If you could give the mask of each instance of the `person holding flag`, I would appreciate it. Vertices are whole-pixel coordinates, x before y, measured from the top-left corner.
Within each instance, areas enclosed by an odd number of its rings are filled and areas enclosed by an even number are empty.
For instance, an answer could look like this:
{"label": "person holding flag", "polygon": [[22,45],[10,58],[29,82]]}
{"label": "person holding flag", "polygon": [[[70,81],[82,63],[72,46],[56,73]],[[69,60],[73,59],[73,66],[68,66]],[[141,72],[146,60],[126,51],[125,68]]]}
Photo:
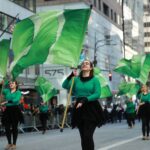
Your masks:
{"label": "person holding flag", "polygon": [[[13,150],[16,149],[16,145],[18,133],[18,123],[23,121],[23,116],[19,107],[21,97],[21,93],[19,89],[18,91],[18,85],[17,81],[10,81],[9,83],[9,87],[5,86],[2,92],[3,95],[5,100],[2,104],[7,106],[6,107],[6,108],[3,115],[2,122],[5,128],[8,144],[5,148],[5,150],[9,150],[9,149]],[[13,138],[13,143],[11,139],[11,138],[11,134]],[[4,80],[2,83],[3,84]]]}
{"label": "person holding flag", "polygon": [[71,86],[71,82],[74,80],[73,90],[72,92],[76,98],[76,102],[73,109],[72,120],[71,125],[72,123],[72,128],[73,128],[77,127],[79,130],[81,141],[82,150],[94,150],[94,146],[93,135],[95,130],[97,126],[100,127],[103,123],[103,112],[100,104],[98,101],[99,98],[101,93],[100,83],[98,79],[94,76],[93,71],[93,64],[88,60],[84,60],[81,65],[81,71],[79,74],[79,76],[73,77],[74,76],[74,72],[71,73],[64,82],[63,81],[62,87],[68,90],[69,90]]}
{"label": "person holding flag", "polygon": [[138,109],[138,112],[137,112],[142,121],[142,130],[143,138],[141,139],[145,140],[149,140],[150,138],[149,139],[150,125],[150,92],[149,94],[147,85],[143,85],[141,88],[141,90],[139,91],[137,96],[140,101]]}

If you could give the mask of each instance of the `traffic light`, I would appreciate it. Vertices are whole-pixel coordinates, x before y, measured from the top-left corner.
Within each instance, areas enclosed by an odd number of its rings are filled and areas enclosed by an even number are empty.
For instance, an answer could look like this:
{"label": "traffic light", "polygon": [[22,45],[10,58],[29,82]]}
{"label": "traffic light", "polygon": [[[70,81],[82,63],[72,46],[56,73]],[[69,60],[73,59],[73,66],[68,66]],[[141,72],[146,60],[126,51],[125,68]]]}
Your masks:
{"label": "traffic light", "polygon": [[112,74],[113,73],[109,72],[109,81],[112,81]]}

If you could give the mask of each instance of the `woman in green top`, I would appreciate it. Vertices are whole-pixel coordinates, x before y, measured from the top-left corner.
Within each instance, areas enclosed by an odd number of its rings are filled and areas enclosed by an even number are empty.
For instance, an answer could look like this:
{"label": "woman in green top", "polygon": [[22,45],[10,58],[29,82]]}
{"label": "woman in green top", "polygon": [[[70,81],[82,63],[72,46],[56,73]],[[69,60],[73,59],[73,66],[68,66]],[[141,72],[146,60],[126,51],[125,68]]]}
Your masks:
{"label": "woman in green top", "polygon": [[143,85],[139,94],[138,93],[138,97],[140,100],[138,111],[138,115],[141,117],[142,123],[142,128],[143,138],[141,139],[145,140],[149,140],[149,136],[150,124],[150,93],[148,91],[148,87],[145,85]]}
{"label": "woman in green top", "polygon": [[[76,103],[73,110],[72,119],[72,128],[77,127],[79,130],[81,141],[82,150],[94,150],[94,145],[93,136],[96,126],[100,126],[99,127],[103,124],[103,112],[101,107],[98,101],[99,98],[101,93],[100,84],[99,80],[93,75],[93,65],[89,60],[85,60],[82,64],[81,67],[81,71],[79,75],[80,76],[74,77],[73,93],[76,98]],[[73,71],[72,74],[64,81],[62,87],[68,90],[69,90],[71,85],[72,78],[74,75]]]}
{"label": "woman in green top", "polygon": [[[19,107],[19,103],[21,98],[21,93],[18,89],[18,85],[16,81],[10,81],[9,83],[9,87],[4,89],[2,92],[3,95],[5,100],[4,104],[6,105],[6,110],[4,112],[2,122],[5,128],[7,140],[8,140],[8,144],[5,149],[5,150],[9,150],[9,149],[13,150],[16,149],[16,144],[18,133],[18,124],[21,119],[22,119],[22,115],[21,111]],[[13,143],[11,140],[11,133],[12,135],[13,139]]]}

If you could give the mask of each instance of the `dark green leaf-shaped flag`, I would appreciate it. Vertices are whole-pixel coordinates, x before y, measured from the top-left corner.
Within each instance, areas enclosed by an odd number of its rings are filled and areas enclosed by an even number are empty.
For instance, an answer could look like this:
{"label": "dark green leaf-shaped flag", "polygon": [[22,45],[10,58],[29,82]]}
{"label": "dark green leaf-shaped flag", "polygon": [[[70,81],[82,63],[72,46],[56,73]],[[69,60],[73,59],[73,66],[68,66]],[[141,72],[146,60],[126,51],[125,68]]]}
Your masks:
{"label": "dark green leaf-shaped flag", "polygon": [[44,102],[45,102],[49,101],[52,97],[56,95],[58,92],[53,86],[50,82],[43,77],[38,77],[35,83],[35,87],[38,92],[42,98]]}

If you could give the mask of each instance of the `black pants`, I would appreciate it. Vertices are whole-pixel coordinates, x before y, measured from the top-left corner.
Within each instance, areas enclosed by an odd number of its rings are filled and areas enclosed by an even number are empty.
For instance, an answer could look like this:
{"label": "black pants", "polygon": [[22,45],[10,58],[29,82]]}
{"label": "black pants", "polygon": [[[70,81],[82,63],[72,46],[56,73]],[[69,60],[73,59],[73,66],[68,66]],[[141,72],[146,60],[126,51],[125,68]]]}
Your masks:
{"label": "black pants", "polygon": [[16,145],[17,138],[18,134],[18,125],[20,118],[20,113],[21,113],[19,108],[17,107],[19,106],[10,106],[12,107],[7,107],[4,113],[4,118],[3,120],[5,121],[3,121],[6,133],[7,141],[8,139],[8,144],[12,144],[11,135],[13,138],[13,144]]}
{"label": "black pants", "polygon": [[48,115],[47,113],[40,113],[40,119],[42,126],[42,130],[45,131],[47,127],[47,123]]}
{"label": "black pants", "polygon": [[142,130],[143,136],[146,136],[144,135],[149,136],[150,124],[150,118],[146,117],[142,117],[141,120],[142,118]]}
{"label": "black pants", "polygon": [[126,115],[127,119],[127,122],[129,127],[133,127],[131,126],[135,125],[135,118],[134,114],[130,113],[127,113],[127,117]]}
{"label": "black pants", "polygon": [[11,141],[11,133],[13,136],[13,144],[16,145],[17,138],[18,134],[18,122],[11,122],[13,123],[9,123],[5,125],[6,136],[8,141],[8,144],[12,144]]}
{"label": "black pants", "polygon": [[95,123],[88,121],[83,121],[82,124],[78,125],[79,133],[80,133],[81,141],[82,150],[94,150],[94,144],[93,135],[96,127]]}

